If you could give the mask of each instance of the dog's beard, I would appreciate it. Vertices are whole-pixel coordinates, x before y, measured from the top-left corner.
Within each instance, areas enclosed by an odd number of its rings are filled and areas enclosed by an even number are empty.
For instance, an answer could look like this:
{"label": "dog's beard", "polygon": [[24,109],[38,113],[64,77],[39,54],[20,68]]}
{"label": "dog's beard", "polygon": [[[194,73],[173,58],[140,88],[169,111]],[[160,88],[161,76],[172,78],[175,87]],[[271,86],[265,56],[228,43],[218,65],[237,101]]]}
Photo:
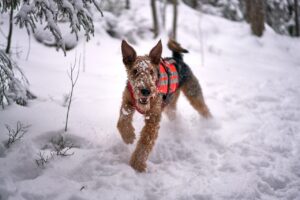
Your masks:
{"label": "dog's beard", "polygon": [[146,103],[141,103],[139,99],[136,105],[139,110],[143,112],[148,112],[146,111],[150,110],[151,106],[150,108],[150,100]]}
{"label": "dog's beard", "polygon": [[152,90],[151,95],[147,97],[140,95],[140,93],[136,93],[134,94],[135,100],[135,102],[137,109],[143,112],[148,112],[146,111],[150,110],[151,106],[151,101],[154,97],[155,99],[156,94],[156,90]]}

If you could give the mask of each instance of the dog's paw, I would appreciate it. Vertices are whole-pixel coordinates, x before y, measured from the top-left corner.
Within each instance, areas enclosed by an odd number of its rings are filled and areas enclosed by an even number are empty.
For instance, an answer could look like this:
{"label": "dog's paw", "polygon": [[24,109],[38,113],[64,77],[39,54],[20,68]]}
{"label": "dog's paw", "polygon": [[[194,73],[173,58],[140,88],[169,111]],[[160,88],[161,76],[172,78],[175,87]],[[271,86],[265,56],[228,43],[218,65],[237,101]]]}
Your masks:
{"label": "dog's paw", "polygon": [[130,161],[130,164],[132,168],[139,172],[145,172],[147,167],[146,163],[144,162],[142,162],[134,156],[133,156]]}
{"label": "dog's paw", "polygon": [[212,118],[212,115],[208,108],[203,109],[201,110],[201,114],[204,118],[208,119]]}
{"label": "dog's paw", "polygon": [[213,118],[212,114],[208,111],[208,112],[203,114],[203,117],[207,119],[209,119]]}

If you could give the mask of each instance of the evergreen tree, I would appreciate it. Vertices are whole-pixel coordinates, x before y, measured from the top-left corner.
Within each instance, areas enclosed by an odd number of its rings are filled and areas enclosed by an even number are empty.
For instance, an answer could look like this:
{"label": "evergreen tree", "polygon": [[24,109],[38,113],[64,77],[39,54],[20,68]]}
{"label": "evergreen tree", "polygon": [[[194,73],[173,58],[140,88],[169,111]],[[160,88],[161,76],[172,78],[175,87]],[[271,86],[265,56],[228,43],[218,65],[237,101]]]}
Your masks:
{"label": "evergreen tree", "polygon": [[[61,1],[53,0],[24,0],[21,4],[21,0],[3,0],[0,4],[0,10],[3,12],[7,12],[9,9],[12,14],[14,10],[18,10],[18,11],[15,17],[16,22],[21,28],[26,27],[27,30],[31,29],[34,33],[36,27],[36,23],[39,21],[46,23],[45,29],[49,29],[55,38],[57,47],[62,49],[65,54],[65,43],[62,37],[61,31],[58,23],[59,17],[67,17],[70,24],[71,33],[75,34],[78,40],[78,32],[83,29],[85,32],[86,39],[89,40],[90,36],[94,34],[94,26],[91,12],[90,12],[89,8],[91,4],[95,6],[99,12],[103,15],[98,2],[95,0],[59,0]],[[8,40],[9,46],[11,42]]]}

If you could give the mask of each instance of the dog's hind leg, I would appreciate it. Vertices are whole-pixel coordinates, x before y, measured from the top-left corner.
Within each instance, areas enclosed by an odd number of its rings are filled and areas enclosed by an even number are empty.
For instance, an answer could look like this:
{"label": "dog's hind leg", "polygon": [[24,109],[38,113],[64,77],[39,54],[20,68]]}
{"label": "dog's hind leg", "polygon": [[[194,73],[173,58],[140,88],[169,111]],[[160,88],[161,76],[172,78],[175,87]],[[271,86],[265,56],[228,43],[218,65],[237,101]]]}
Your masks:
{"label": "dog's hind leg", "polygon": [[186,82],[182,85],[181,89],[189,101],[190,103],[203,117],[208,118],[212,116],[206,104],[205,103],[201,88],[199,83],[196,77],[191,73],[190,78],[189,76],[187,80],[186,78]]}
{"label": "dog's hind leg", "polygon": [[165,112],[169,119],[170,120],[175,120],[176,118],[176,114],[177,102],[180,95],[180,90],[177,90],[173,95],[171,98],[172,98],[169,104],[164,108],[164,112]]}
{"label": "dog's hind leg", "polygon": [[129,91],[128,91],[126,87],[125,90],[123,93],[122,106],[121,104],[120,112],[119,121],[118,119],[117,127],[121,135],[123,140],[126,144],[130,144],[134,142],[135,137],[134,128],[132,124],[133,115],[135,110],[135,109],[132,105],[131,101],[129,100],[131,99]]}

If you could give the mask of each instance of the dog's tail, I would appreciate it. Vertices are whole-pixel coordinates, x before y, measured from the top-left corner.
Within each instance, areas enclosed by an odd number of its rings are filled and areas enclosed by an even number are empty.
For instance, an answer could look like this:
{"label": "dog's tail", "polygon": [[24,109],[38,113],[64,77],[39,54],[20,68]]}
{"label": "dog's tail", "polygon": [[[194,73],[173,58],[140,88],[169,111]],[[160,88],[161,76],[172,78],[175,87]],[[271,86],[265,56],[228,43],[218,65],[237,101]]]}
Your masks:
{"label": "dog's tail", "polygon": [[188,53],[188,50],[185,49],[181,47],[181,45],[174,40],[170,38],[167,45],[170,50],[174,53],[174,52],[179,53]]}

